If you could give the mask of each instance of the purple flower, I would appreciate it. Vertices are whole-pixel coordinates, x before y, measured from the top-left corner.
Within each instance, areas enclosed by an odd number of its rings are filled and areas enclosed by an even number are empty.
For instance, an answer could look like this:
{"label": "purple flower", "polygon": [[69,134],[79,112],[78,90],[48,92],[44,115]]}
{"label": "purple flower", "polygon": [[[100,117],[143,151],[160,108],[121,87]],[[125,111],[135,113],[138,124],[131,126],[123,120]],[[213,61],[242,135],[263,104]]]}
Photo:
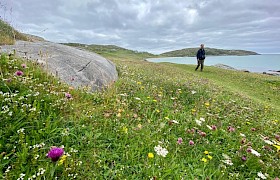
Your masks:
{"label": "purple flower", "polygon": [[26,64],[21,64],[22,69],[23,68],[26,68],[27,67]]}
{"label": "purple flower", "polygon": [[65,97],[68,99],[72,98],[72,95],[69,93],[65,93]]}
{"label": "purple flower", "polygon": [[195,129],[193,127],[192,129],[188,129],[187,132],[191,134],[194,134],[195,133]]}
{"label": "purple flower", "polygon": [[182,144],[183,139],[180,137],[179,137],[177,141],[178,144]]}
{"label": "purple flower", "polygon": [[246,152],[247,151],[249,153],[253,152],[252,151],[252,149],[251,148],[247,148]]}
{"label": "purple flower", "polygon": [[242,158],[242,161],[246,161],[247,160],[246,156],[242,156],[241,160]]}
{"label": "purple flower", "polygon": [[64,154],[64,150],[61,148],[54,147],[52,148],[51,148],[47,155],[47,157],[52,159],[53,162],[59,161],[57,160]]}
{"label": "purple flower", "polygon": [[198,133],[203,137],[207,136],[206,135],[206,133],[201,131]]}
{"label": "purple flower", "polygon": [[230,126],[228,128],[229,133],[230,132],[234,132],[235,130],[235,128]]}
{"label": "purple flower", "polygon": [[15,73],[16,76],[22,76],[23,74],[23,72],[19,70],[18,69]]}
{"label": "purple flower", "polygon": [[213,125],[211,127],[213,131],[217,130],[217,126]]}
{"label": "purple flower", "polygon": [[190,140],[189,143],[189,145],[194,145],[194,141]]}

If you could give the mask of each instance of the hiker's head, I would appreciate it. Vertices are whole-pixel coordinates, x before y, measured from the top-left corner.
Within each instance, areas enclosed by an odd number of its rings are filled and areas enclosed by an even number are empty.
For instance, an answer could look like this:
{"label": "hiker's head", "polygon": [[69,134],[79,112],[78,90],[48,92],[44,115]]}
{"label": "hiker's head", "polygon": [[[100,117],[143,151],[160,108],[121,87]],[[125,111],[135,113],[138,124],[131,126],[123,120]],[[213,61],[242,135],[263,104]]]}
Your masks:
{"label": "hiker's head", "polygon": [[199,46],[203,49],[204,48],[204,44],[202,44]]}

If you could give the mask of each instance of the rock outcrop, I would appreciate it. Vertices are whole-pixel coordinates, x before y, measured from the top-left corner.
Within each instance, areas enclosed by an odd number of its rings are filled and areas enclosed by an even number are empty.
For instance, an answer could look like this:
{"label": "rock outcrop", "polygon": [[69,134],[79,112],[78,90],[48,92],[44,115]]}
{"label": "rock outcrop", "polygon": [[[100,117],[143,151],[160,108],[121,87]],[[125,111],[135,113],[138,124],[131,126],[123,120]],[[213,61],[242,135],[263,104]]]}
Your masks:
{"label": "rock outcrop", "polygon": [[0,51],[8,53],[13,52],[14,48],[16,51],[16,55],[30,60],[35,60],[39,63],[43,64],[46,70],[50,72],[54,75],[58,77],[63,81],[72,86],[76,88],[82,87],[89,86],[92,91],[95,91],[102,88],[107,86],[118,78],[116,67],[113,63],[101,56],[92,52],[90,52],[72,47],[55,43],[49,42],[35,42],[17,41],[15,45],[1,46]]}
{"label": "rock outcrop", "polygon": [[212,66],[216,67],[229,70],[238,70],[230,66],[223,64],[216,64]]}

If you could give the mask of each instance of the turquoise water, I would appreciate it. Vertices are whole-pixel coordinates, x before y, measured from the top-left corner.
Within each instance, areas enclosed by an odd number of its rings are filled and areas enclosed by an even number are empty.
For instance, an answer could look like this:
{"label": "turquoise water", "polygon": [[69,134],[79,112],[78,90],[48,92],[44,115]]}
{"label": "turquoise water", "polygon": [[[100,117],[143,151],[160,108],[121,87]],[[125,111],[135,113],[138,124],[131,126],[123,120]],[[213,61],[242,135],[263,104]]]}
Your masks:
{"label": "turquoise water", "polygon": [[[266,54],[265,55],[261,55],[239,56],[207,56],[204,63],[206,66],[210,66],[218,64],[224,64],[240,70],[247,70],[251,72],[267,72],[271,70],[278,71],[280,70],[280,54]],[[169,62],[179,64],[197,64],[197,62],[196,57],[169,57],[167,58],[151,58],[147,59],[148,61],[157,63],[160,62]]]}

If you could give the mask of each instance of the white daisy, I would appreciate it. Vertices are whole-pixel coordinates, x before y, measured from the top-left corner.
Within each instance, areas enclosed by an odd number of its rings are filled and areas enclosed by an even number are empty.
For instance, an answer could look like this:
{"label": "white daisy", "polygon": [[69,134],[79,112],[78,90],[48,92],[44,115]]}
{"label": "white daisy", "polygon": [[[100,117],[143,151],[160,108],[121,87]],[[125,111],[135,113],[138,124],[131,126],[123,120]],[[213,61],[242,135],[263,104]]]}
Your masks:
{"label": "white daisy", "polygon": [[179,122],[175,120],[171,120],[172,123],[179,124]]}
{"label": "white daisy", "polygon": [[221,161],[228,165],[232,166],[233,164],[231,160],[229,159],[225,159],[227,160],[223,160]]}
{"label": "white daisy", "polygon": [[270,145],[271,145],[275,144],[269,140],[264,140],[264,142]]}
{"label": "white daisy", "polygon": [[195,120],[196,124],[200,126],[201,126],[202,122],[203,121],[197,120]]}
{"label": "white daisy", "polygon": [[267,179],[267,178],[262,172],[258,172],[257,174],[259,178],[260,177],[262,179]]}
{"label": "white daisy", "polygon": [[258,157],[262,155],[253,149],[251,149],[251,153]]}
{"label": "white daisy", "polygon": [[167,149],[162,147],[159,145],[155,147],[154,148],[155,152],[159,155],[165,157],[166,157],[167,153],[168,155],[168,150]]}
{"label": "white daisy", "polygon": [[197,92],[193,90],[192,89],[191,94],[196,94]]}

